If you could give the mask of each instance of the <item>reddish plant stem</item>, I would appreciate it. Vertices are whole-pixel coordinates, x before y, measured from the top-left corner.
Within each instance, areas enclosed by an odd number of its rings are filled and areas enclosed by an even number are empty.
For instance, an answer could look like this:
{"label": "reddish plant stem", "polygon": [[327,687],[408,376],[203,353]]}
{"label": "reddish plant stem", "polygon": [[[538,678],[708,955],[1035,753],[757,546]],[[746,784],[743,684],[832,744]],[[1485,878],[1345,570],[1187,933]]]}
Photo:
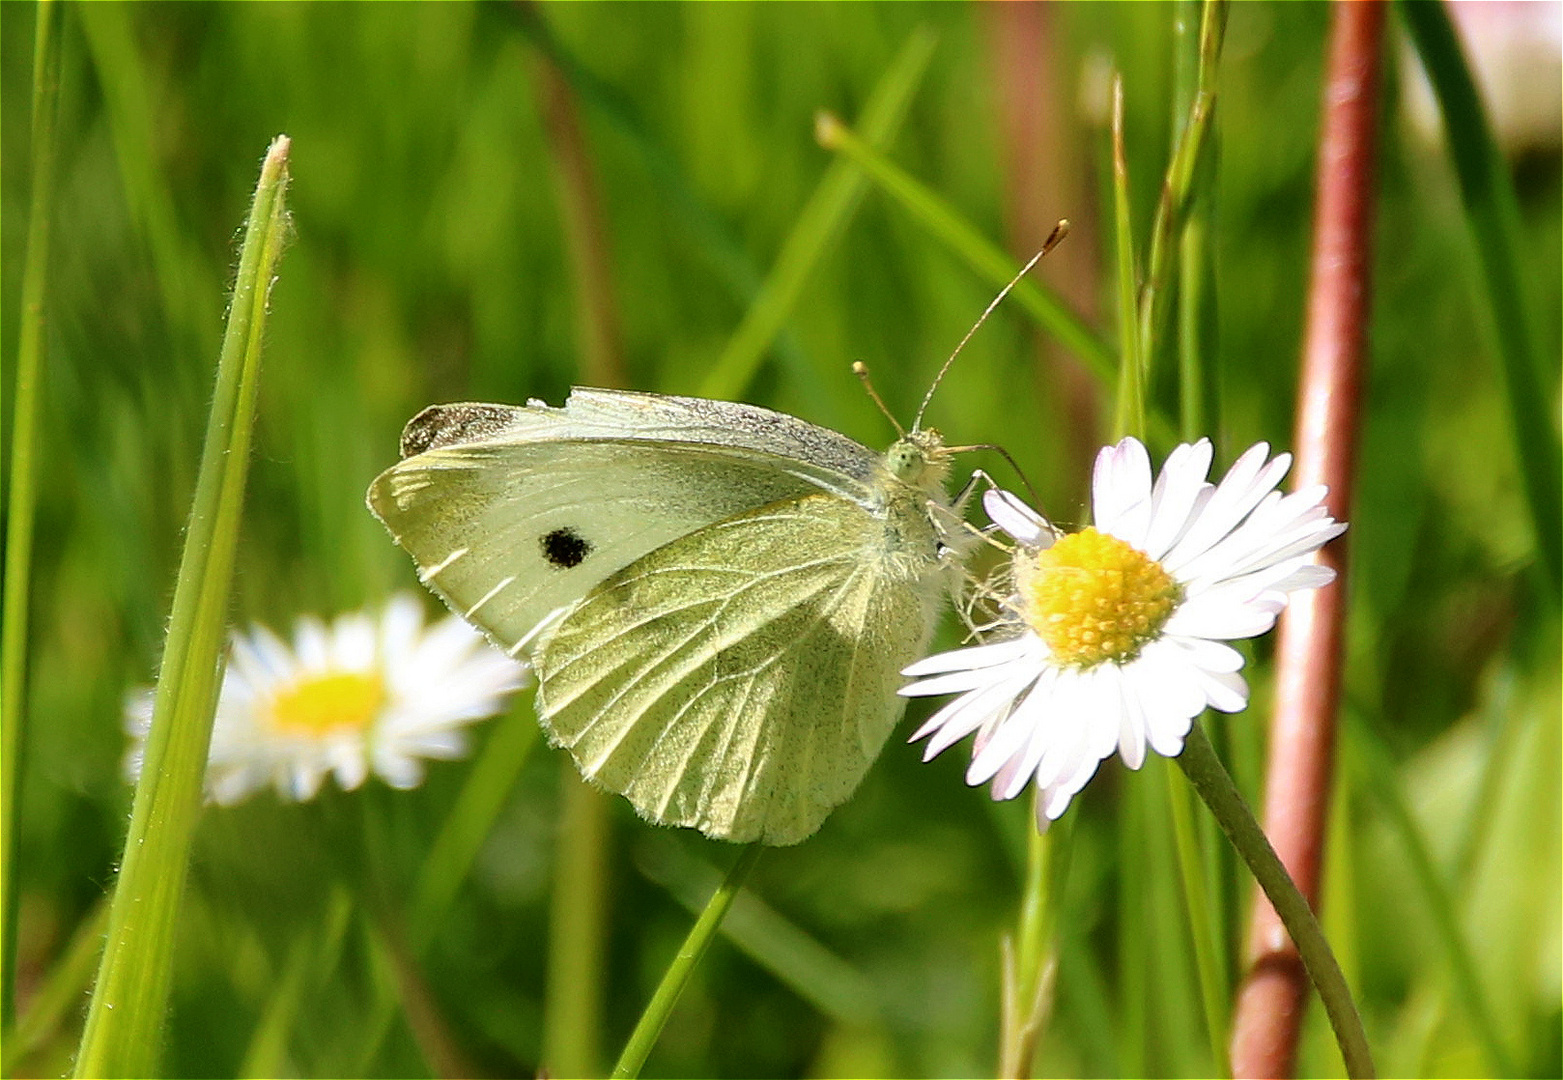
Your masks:
{"label": "reddish plant stem", "polygon": [[[1295,439],[1297,461],[1292,480],[1297,487],[1328,484],[1328,509],[1339,520],[1348,518],[1356,454],[1362,361],[1366,347],[1378,100],[1385,5],[1377,0],[1337,0],[1333,7],[1325,82],[1309,304]],[[1279,638],[1276,707],[1270,734],[1264,827],[1284,865],[1309,903],[1317,908],[1342,664],[1342,633],[1345,611],[1345,543],[1336,541],[1319,558],[1341,575],[1331,587],[1298,594],[1284,617]],[[1235,1077],[1284,1077],[1293,1073],[1307,978],[1299,954],[1267,900],[1256,890],[1246,978],[1237,998],[1232,1039],[1232,1069]]]}

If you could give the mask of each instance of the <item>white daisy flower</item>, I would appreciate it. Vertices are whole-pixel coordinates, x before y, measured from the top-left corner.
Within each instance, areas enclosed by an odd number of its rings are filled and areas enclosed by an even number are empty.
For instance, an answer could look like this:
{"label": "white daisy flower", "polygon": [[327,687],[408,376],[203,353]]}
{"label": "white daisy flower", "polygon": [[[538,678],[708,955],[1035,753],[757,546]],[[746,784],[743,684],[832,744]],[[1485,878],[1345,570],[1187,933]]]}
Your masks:
{"label": "white daisy flower", "polygon": [[1194,719],[1206,706],[1233,713],[1247,706],[1248,688],[1240,673],[1243,655],[1223,641],[1257,636],[1271,629],[1291,590],[1324,586],[1335,572],[1312,561],[1313,552],[1347,528],[1327,514],[1323,485],[1284,495],[1274,490],[1292,463],[1289,453],[1267,460],[1268,444],[1256,444],[1239,458],[1218,485],[1207,482],[1213,451],[1208,439],[1176,447],[1153,484],[1149,456],[1140,441],[1128,438],[1099,452],[1093,476],[1093,527],[1057,539],[1050,524],[1011,493],[991,489],[983,499],[990,518],[1018,544],[1002,580],[1002,619],[983,644],[930,657],[907,667],[903,696],[960,695],[933,714],[911,739],[928,738],[926,761],[975,731],[968,784],[991,783],[994,799],[1011,799],[1036,782],[1038,828],[1061,816],[1071,800],[1115,749],[1132,770],[1142,765],[1147,748],[1168,757],[1179,755]]}
{"label": "white daisy flower", "polygon": [[[393,597],[377,620],[364,612],[339,616],[329,628],[311,616],[297,622],[292,649],[269,630],[257,625],[247,634],[235,632],[215,717],[205,784],[208,801],[231,806],[270,783],[285,801],[312,799],[330,772],[345,791],[358,788],[372,770],[394,788],[409,789],[423,781],[423,759],[455,759],[466,753],[465,726],[499,712],[507,695],[528,682],[529,669],[490,646],[479,633],[452,614],[425,630],[421,603],[408,593]],[[140,691],[127,702],[126,725],[133,738],[124,769],[133,782],[140,773],[152,713],[153,691]]]}

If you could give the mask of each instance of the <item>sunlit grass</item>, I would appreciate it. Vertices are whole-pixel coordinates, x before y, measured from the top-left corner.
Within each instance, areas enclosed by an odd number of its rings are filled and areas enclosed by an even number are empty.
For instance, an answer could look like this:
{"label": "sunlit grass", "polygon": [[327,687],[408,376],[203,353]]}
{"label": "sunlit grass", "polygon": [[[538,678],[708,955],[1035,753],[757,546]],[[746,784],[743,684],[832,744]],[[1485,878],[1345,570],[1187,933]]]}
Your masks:
{"label": "sunlit grass", "polygon": [[[292,135],[294,239],[275,289],[229,620],[287,625],[302,611],[335,612],[415,584],[410,566],[362,507],[367,482],[394,459],[401,424],[430,401],[560,399],[581,371],[568,257],[531,70],[542,40],[574,89],[600,185],[627,379],[638,388],[685,392],[721,385],[880,447],[892,436],[847,369],[862,359],[902,421],[995,290],[1029,254],[1008,243],[1006,136],[995,116],[994,10],[972,5],[541,6],[528,25],[506,6],[453,5],[70,7],[61,12],[61,104],[28,652],[23,805],[15,820],[21,1060],[5,1032],[8,1074],[66,1072],[80,1036],[84,937],[113,886],[132,796],[121,778],[123,693],[156,674],[193,490],[238,222],[261,147],[280,129]],[[1370,384],[1353,529],[1348,695],[1330,865],[1340,867],[1324,911],[1386,1075],[1489,1073],[1558,1074],[1558,598],[1538,591],[1539,549],[1501,356],[1491,344],[1456,170],[1403,126],[1392,85],[1385,122]],[[384,836],[378,864],[410,939],[399,958],[345,879],[341,834],[269,796],[202,816],[173,955],[170,1016],[159,1068],[168,1074],[428,1075],[431,1033],[485,1074],[532,1073],[543,1063],[551,877],[556,861],[559,756],[537,740],[525,694],[512,715],[488,723],[473,761],[437,765],[415,792],[371,791]],[[988,1075],[997,1066],[1002,934],[1014,932],[1026,874],[1029,809],[965,787],[956,754],[926,765],[895,736],[857,796],[801,847],[766,853],[646,1059],[644,1075]],[[1324,14],[1321,5],[1233,4],[1221,63],[1216,154],[1192,180],[1204,249],[1168,253],[1185,287],[1203,261],[1202,294],[1178,291],[1145,400],[1155,441],[1203,420],[1220,447],[1289,441],[1305,287]],[[1084,478],[1039,465],[1070,459],[1033,335],[1039,327],[1099,376],[1116,376],[1112,179],[1106,116],[1095,90],[1104,62],[1124,74],[1125,216],[1141,245],[1152,234],[1177,95],[1171,6],[1074,4],[1048,9],[1057,64],[1043,103],[1079,134],[1087,205],[1046,205],[1097,258],[1096,311],[1061,314],[1042,287],[1012,295],[971,342],[929,410],[953,442],[1000,441],[1030,472],[1051,515],[1074,523]],[[1037,1047],[1036,1074],[1198,1073],[1215,1069],[1161,780],[1108,765],[1071,810],[1052,1017]],[[612,802],[601,1054],[618,1054],[733,849],[681,832],[653,831]],[[16,394],[30,166],[33,5],[0,4],[0,286],[6,446]],[[1557,401],[1560,172],[1555,148],[1520,162],[1510,257],[1532,298],[1539,403]],[[819,229],[773,307],[754,306],[826,178],[851,163],[869,178],[845,227]],[[912,72],[899,130],[869,166],[814,137],[822,109],[872,143],[862,117],[889,71]],[[1271,666],[1263,643],[1252,658],[1256,705],[1210,733],[1253,802]],[[1231,980],[1250,879],[1222,855],[1208,881]],[[1337,1069],[1327,1025],[1310,1016],[1302,1069]],[[1201,411],[1172,395],[1181,367],[1203,364]]]}

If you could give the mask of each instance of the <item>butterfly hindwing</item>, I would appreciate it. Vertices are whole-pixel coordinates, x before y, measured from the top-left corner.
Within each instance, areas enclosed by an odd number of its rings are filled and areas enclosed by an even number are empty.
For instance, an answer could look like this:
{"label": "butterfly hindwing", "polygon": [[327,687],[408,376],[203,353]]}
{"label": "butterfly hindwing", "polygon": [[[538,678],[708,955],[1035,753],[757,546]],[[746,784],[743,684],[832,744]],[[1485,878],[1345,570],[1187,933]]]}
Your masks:
{"label": "butterfly hindwing", "polygon": [[[569,747],[584,775],[627,797],[641,814],[654,822],[692,827],[735,842],[795,843],[809,835],[858,785],[902,712],[898,671],[921,653],[931,629],[944,583],[934,530],[887,544],[887,519],[841,498],[812,494],[777,502],[697,530],[642,557],[605,580],[540,639],[533,657],[539,678],[538,709],[553,742]],[[928,521],[922,507],[903,507],[912,523]]]}

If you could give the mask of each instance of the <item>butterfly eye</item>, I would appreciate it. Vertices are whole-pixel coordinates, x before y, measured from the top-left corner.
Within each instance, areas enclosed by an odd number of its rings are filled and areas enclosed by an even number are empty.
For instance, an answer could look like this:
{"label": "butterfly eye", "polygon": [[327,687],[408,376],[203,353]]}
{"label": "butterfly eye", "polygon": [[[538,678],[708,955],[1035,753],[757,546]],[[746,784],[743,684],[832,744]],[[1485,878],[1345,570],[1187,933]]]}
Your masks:
{"label": "butterfly eye", "polygon": [[592,545],[572,528],[566,527],[551,531],[540,538],[540,543],[544,558],[553,566],[560,569],[569,569],[579,565],[592,550]]}

